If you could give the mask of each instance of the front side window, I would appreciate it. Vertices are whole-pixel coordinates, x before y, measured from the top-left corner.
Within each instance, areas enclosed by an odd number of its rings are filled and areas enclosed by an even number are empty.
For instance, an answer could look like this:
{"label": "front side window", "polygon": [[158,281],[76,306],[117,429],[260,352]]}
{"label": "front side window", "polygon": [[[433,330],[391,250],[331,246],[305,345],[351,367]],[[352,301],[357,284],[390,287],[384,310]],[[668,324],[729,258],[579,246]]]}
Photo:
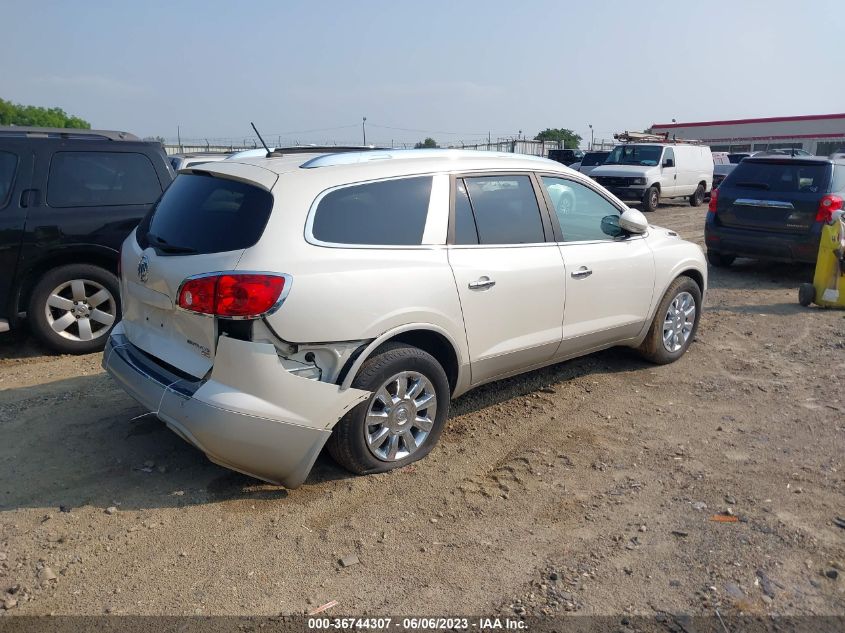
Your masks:
{"label": "front side window", "polygon": [[668,160],[672,163],[668,166],[675,166],[675,161],[674,152],[672,148],[667,147],[663,155],[663,165],[667,165]]}
{"label": "front side window", "polygon": [[619,226],[619,210],[602,196],[585,185],[567,179],[544,176],[542,182],[551,201],[562,230],[564,242],[611,240],[623,234]]}
{"label": "front side window", "polygon": [[340,188],[329,192],[320,200],[314,214],[311,233],[317,241],[336,244],[400,246],[421,244],[426,223],[433,178],[428,176],[367,183]]}
{"label": "front side window", "polygon": [[546,240],[539,208],[530,177],[526,175],[499,176],[469,177],[464,179],[467,192],[475,219],[479,244],[521,244],[540,243]]}
{"label": "front side window", "polygon": [[18,159],[16,155],[9,152],[0,152],[0,208],[4,208],[8,203],[11,194],[15,176]]}
{"label": "front side window", "polygon": [[162,190],[154,168],[147,156],[138,153],[118,152],[57,152],[51,160],[47,189],[47,202],[52,207],[111,206],[149,204],[155,202]]}

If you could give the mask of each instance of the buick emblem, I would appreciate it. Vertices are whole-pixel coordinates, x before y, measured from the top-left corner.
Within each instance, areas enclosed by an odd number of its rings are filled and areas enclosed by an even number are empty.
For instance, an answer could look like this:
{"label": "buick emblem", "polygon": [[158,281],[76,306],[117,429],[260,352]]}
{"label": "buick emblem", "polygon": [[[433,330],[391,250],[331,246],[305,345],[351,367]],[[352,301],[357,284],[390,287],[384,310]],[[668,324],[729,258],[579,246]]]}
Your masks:
{"label": "buick emblem", "polygon": [[137,274],[139,279],[142,283],[146,283],[148,279],[148,275],[149,263],[147,256],[143,255],[139,261],[137,268]]}

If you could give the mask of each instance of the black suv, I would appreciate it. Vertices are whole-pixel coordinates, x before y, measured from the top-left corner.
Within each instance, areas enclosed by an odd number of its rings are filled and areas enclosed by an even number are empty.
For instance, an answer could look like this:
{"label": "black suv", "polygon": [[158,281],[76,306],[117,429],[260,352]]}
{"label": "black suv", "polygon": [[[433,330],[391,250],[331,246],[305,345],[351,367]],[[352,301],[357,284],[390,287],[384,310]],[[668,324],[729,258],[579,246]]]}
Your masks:
{"label": "black suv", "polygon": [[579,149],[551,149],[548,153],[548,158],[567,166],[580,161],[584,157],[584,152]]}
{"label": "black suv", "polygon": [[47,345],[64,353],[86,353],[102,349],[113,324],[120,318],[120,301],[117,274],[119,246],[174,178],[162,147],[159,142],[143,142],[135,136],[124,132],[15,127],[0,127],[0,333],[16,326],[24,313],[34,333]]}
{"label": "black suv", "polygon": [[845,160],[836,160],[820,157],[768,155],[745,158],[734,168],[717,189],[712,190],[705,228],[705,239],[708,261],[715,266],[728,266],[738,257],[793,262],[816,262],[822,225],[829,220],[833,211],[843,208],[845,193]]}

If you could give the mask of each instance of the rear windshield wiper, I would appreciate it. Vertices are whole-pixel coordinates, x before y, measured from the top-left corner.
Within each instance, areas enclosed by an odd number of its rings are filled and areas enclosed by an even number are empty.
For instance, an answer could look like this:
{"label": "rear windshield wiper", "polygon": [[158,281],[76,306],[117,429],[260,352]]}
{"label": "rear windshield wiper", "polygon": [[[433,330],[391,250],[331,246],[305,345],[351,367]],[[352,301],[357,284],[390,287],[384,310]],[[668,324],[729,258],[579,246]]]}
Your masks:
{"label": "rear windshield wiper", "polygon": [[184,246],[167,244],[167,241],[151,232],[148,232],[146,236],[148,242],[158,249],[170,253],[183,253],[187,254],[198,252],[193,248]]}
{"label": "rear windshield wiper", "polygon": [[736,182],[733,186],[747,188],[752,188],[764,190],[770,190],[770,185],[766,183],[752,182]]}

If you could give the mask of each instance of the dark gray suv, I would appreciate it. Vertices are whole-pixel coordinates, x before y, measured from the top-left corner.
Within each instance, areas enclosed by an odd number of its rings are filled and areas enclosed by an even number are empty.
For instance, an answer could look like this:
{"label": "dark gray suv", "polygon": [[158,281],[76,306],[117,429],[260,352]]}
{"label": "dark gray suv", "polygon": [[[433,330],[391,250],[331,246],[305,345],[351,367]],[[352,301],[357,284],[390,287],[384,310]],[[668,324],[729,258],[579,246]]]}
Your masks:
{"label": "dark gray suv", "polygon": [[705,239],[709,264],[716,266],[728,266],[738,257],[793,262],[812,263],[816,261],[822,225],[829,220],[833,212],[842,208],[845,197],[845,160],[803,156],[769,156],[749,157],[741,161],[712,193],[705,228]]}

